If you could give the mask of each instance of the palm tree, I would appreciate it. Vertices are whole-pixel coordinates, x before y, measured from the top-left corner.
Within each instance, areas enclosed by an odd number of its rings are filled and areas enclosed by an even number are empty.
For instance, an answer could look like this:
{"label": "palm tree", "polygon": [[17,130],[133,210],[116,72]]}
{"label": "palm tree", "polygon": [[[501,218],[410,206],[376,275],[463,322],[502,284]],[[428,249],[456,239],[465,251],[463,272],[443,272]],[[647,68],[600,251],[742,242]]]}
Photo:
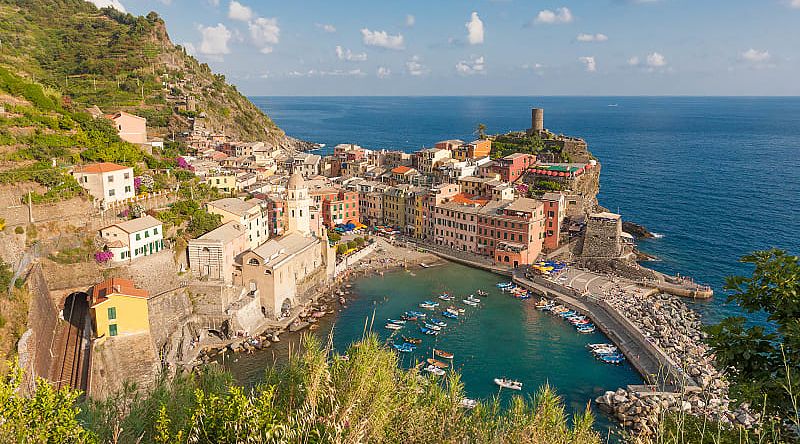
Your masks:
{"label": "palm tree", "polygon": [[479,139],[484,139],[486,136],[486,129],[487,129],[486,125],[482,123],[478,123],[476,129],[475,133],[478,135]]}

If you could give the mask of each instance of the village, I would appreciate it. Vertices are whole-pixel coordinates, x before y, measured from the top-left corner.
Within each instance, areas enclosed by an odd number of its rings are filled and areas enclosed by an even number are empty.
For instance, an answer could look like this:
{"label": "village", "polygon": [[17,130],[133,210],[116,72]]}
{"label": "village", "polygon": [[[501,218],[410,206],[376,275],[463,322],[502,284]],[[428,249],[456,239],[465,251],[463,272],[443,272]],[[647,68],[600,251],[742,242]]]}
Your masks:
{"label": "village", "polygon": [[[35,374],[85,391],[91,397],[102,398],[122,389],[126,381],[148,387],[159,374],[189,370],[209,360],[219,349],[242,350],[267,347],[283,332],[316,327],[317,318],[345,307],[350,294],[347,279],[358,274],[449,260],[526,280],[530,267],[543,260],[561,260],[603,276],[623,277],[646,293],[662,291],[696,297],[710,297],[703,288],[670,283],[668,278],[636,264],[635,236],[624,231],[622,217],[597,206],[600,164],[592,158],[583,140],[552,133],[544,128],[543,109],[533,109],[528,131],[497,136],[480,135],[475,141],[446,140],[416,152],[373,150],[350,144],[337,145],[328,157],[258,142],[235,142],[206,128],[201,114],[193,119],[194,131],[184,134],[189,153],[176,161],[180,170],[166,173],[193,178],[200,192],[209,194],[198,211],[212,222],[188,226],[192,236],[176,236],[182,229],[165,219],[176,204],[181,182],[172,190],[151,191],[148,171],[107,161],[74,166],[70,173],[90,197],[92,209],[86,227],[97,227],[92,246],[96,267],[76,265],[60,274],[34,263],[29,278],[34,295],[33,326],[20,342],[21,362]],[[164,143],[147,136],[146,119],[122,112],[106,116],[93,109],[95,117],[111,119],[121,138],[148,151]],[[513,145],[508,155],[509,141],[537,141],[541,144],[535,153]],[[537,291],[534,281],[518,281]],[[28,215],[33,223],[35,210],[28,204]],[[589,282],[576,296],[590,292]],[[538,293],[553,296],[546,287]]]}

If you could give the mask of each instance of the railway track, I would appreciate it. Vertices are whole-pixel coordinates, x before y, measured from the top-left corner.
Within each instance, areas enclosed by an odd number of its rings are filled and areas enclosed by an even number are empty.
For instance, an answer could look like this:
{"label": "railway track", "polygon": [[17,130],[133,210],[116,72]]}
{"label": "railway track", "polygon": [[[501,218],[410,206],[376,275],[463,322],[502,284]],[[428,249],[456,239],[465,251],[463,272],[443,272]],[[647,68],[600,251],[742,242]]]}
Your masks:
{"label": "railway track", "polygon": [[88,313],[88,302],[75,294],[70,303],[64,309],[64,315],[66,322],[62,334],[64,344],[60,370],[56,382],[57,388],[68,387],[81,390],[85,393],[88,388],[88,354],[84,346],[84,340],[85,324]]}

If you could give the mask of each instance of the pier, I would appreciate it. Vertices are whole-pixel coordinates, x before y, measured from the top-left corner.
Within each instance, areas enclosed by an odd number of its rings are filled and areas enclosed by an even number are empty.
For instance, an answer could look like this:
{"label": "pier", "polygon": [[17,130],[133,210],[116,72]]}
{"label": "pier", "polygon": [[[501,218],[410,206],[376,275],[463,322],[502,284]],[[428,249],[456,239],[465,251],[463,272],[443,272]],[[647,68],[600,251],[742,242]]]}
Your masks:
{"label": "pier", "polygon": [[[596,326],[613,342],[648,383],[657,386],[664,391],[698,390],[697,383],[682,370],[673,360],[657,347],[648,341],[647,337],[621,313],[599,298],[588,292],[576,290],[571,284],[554,282],[543,277],[527,274],[523,271],[519,270],[514,273],[513,281],[537,294],[556,301],[573,310],[581,312],[590,317]],[[645,297],[651,295],[655,290],[643,287],[636,284],[630,284],[626,289],[632,297]],[[592,284],[602,286],[601,281],[606,277],[592,273],[588,276],[584,276],[585,288],[593,288]],[[570,282],[576,283],[577,275]]]}

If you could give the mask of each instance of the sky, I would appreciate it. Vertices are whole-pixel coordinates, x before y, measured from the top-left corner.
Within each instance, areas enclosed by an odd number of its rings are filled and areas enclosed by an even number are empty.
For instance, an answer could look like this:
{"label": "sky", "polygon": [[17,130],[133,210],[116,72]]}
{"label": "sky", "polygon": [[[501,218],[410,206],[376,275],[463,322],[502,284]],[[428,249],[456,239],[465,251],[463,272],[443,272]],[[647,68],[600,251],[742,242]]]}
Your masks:
{"label": "sky", "polygon": [[140,16],[154,10],[165,19],[171,39],[220,73],[247,95],[329,96],[372,95],[800,95],[800,0],[487,0],[481,1],[441,0],[89,0],[100,6],[111,5]]}

